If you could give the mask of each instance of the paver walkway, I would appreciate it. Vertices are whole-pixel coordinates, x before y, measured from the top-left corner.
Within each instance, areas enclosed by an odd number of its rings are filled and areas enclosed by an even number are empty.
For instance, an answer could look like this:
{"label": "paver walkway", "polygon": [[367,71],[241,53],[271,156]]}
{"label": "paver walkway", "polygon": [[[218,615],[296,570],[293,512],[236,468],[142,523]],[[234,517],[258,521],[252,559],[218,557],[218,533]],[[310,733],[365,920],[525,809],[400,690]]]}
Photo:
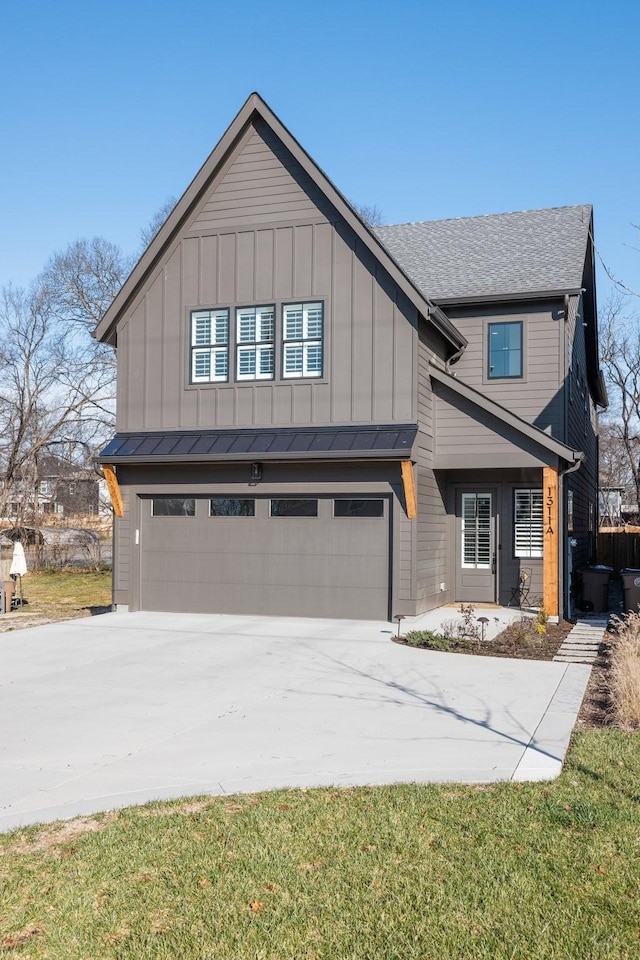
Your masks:
{"label": "paver walkway", "polygon": [[608,615],[586,619],[579,619],[564,641],[554,659],[559,662],[593,664],[597,657],[608,623]]}

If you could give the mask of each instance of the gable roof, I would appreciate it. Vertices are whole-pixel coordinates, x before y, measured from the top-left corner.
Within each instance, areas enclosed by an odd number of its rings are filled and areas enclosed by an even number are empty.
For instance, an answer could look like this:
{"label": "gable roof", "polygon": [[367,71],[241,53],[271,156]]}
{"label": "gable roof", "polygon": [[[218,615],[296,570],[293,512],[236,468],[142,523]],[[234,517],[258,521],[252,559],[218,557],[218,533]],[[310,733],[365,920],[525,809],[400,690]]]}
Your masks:
{"label": "gable roof", "polygon": [[141,257],[95,330],[93,336],[102,341],[115,342],[115,326],[122,312],[136,295],[150,273],[211,188],[212,181],[222,165],[229,157],[250,125],[259,117],[267,124],[302,168],[386,271],[422,316],[429,320],[452,346],[452,353],[465,346],[467,341],[436,304],[426,298],[347,200],[312,159],[257,93],[252,93],[226,131]]}
{"label": "gable roof", "polygon": [[583,275],[589,239],[592,228],[592,207],[588,204],[547,209],[377,227],[375,233],[425,296],[441,303],[514,296],[578,293],[583,285]]}

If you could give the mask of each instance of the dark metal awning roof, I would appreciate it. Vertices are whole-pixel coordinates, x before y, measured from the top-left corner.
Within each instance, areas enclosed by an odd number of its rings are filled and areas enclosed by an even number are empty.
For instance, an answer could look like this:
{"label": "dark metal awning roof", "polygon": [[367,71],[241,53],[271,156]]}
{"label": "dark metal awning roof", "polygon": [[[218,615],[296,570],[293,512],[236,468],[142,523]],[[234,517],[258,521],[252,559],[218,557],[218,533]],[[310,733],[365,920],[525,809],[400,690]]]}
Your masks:
{"label": "dark metal awning roof", "polygon": [[417,425],[379,425],[356,427],[334,427],[190,431],[118,433],[98,455],[97,461],[107,463],[159,463],[176,462],[193,463],[219,461],[319,459],[355,458],[398,459],[409,458],[417,432]]}

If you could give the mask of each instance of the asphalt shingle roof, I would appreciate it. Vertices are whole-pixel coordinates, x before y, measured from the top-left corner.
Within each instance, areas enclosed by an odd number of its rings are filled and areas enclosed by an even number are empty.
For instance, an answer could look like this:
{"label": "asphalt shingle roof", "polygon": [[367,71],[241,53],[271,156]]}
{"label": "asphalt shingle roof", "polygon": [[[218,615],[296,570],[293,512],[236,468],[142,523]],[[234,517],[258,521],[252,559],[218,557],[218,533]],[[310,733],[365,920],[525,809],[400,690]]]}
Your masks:
{"label": "asphalt shingle roof", "polygon": [[589,204],[546,209],[378,227],[373,231],[399,265],[423,294],[436,302],[475,297],[479,298],[575,289],[581,285],[592,208]]}

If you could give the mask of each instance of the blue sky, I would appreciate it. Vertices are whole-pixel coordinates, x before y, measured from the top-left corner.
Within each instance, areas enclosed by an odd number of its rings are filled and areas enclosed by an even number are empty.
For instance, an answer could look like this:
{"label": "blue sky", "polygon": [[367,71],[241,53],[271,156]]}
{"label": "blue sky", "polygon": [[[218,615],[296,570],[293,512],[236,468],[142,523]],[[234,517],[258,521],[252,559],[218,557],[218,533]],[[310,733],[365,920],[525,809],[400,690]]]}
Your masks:
{"label": "blue sky", "polygon": [[[256,89],[335,183],[354,202],[379,206],[386,223],[445,218],[588,202],[595,206],[596,243],[603,260],[627,283],[640,287],[640,208],[638,189],[640,126],[638,67],[640,7],[636,0],[538,0],[531,4],[499,0],[426,0],[422,2],[366,0],[247,0],[242,4],[200,0],[57,0],[25,0],[3,4],[0,16],[0,71],[3,134],[0,149],[0,284],[28,285],[51,255],[79,237],[104,236],[131,253],[139,248],[139,231],[169,196],[182,193],[250,92]],[[601,300],[608,283],[601,277]]]}

